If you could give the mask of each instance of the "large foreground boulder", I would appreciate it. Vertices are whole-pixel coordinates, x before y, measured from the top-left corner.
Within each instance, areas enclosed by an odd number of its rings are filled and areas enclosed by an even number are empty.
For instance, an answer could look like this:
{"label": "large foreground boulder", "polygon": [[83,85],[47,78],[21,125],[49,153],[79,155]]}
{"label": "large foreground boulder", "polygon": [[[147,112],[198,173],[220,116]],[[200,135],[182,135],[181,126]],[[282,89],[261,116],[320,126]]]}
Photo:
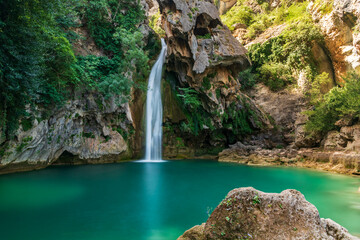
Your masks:
{"label": "large foreground boulder", "polygon": [[342,240],[359,239],[350,235],[346,229],[329,219],[320,218],[319,213],[315,206],[308,202],[302,194],[295,190],[286,190],[279,194],[271,193],[264,193],[253,188],[239,188],[230,192],[227,196],[213,212],[205,224],[193,228],[184,233],[178,240],[199,240],[222,239],[254,239],[265,240],[276,239],[280,240],[285,239],[313,239]]}

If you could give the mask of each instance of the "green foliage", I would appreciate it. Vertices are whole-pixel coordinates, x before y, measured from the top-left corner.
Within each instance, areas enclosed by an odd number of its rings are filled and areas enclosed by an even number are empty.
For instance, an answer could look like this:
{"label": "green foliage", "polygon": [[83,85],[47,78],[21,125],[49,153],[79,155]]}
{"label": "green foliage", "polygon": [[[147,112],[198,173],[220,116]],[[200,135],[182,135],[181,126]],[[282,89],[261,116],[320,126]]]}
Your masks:
{"label": "green foliage", "polygon": [[91,132],[85,132],[87,133],[83,133],[83,137],[88,138],[90,138],[95,139],[95,135]]}
{"label": "green foliage", "polygon": [[255,15],[251,8],[240,3],[238,3],[233,7],[225,14],[221,16],[221,19],[224,24],[228,26],[230,30],[234,30],[234,29],[233,25],[239,23],[247,25],[245,26],[250,26],[253,22]]}
{"label": "green foliage", "polygon": [[248,69],[243,71],[239,73],[238,79],[241,85],[241,89],[243,90],[250,89],[254,87],[257,81],[257,74],[252,73],[252,69],[250,68]]}
{"label": "green foliage", "polygon": [[29,137],[25,137],[20,144],[20,145],[17,146],[16,149],[17,152],[21,152],[23,149],[24,148],[29,144],[29,142],[33,140],[33,137],[31,136],[27,136]]}
{"label": "green foliage", "polygon": [[331,84],[332,80],[331,78],[330,80],[329,74],[325,72],[324,72],[321,74],[316,76],[314,80],[311,84],[311,87],[308,93],[310,97],[310,104],[314,105],[318,103],[328,91],[328,86]]}
{"label": "green foliage", "polygon": [[75,59],[69,43],[67,39],[63,37],[63,32],[58,28],[55,18],[60,15],[66,14],[66,8],[68,1],[51,0],[47,1],[43,0],[21,0],[17,1],[7,0],[0,1],[0,25],[1,27],[0,36],[0,108],[1,116],[0,123],[7,137],[11,137],[19,124],[19,119],[26,114],[25,109],[26,104],[32,108],[36,105],[48,106],[61,103],[63,99],[63,89],[71,85],[74,78],[74,72],[71,66],[75,63]]}
{"label": "green foliage", "polygon": [[323,14],[327,14],[331,12],[332,12],[333,8],[334,1],[332,0],[315,0],[315,7],[320,9],[318,10]]}
{"label": "green foliage", "polygon": [[345,79],[346,83],[344,87],[335,87],[328,93],[315,105],[314,110],[307,112],[309,119],[306,125],[306,129],[309,133],[314,134],[324,134],[336,128],[335,122],[345,116],[350,116],[354,118],[360,118],[360,76],[354,73],[350,73]]}
{"label": "green foliage", "polygon": [[[144,46],[143,37],[137,26],[145,19],[144,12],[137,1],[127,0],[102,0],[98,1],[88,0],[61,1],[57,0],[1,0],[0,5],[0,127],[7,137],[10,138],[19,125],[19,119],[28,118],[29,112],[35,113],[39,109],[46,115],[53,109],[62,105],[64,101],[71,96],[73,90],[82,91],[98,91],[106,98],[116,95],[121,96],[122,102],[127,101],[132,86],[143,88],[144,83],[140,81],[146,77],[149,71],[148,62],[148,54],[155,54],[156,47],[154,42],[151,46]],[[80,38],[72,29],[80,26],[78,19],[81,19],[89,30],[98,47],[102,49],[106,56],[75,56],[71,43]],[[152,48],[147,53],[145,48]],[[25,128],[30,127],[25,124]],[[24,121],[22,123],[24,129]]]}
{"label": "green foliage", "polygon": [[261,203],[261,201],[257,193],[256,194],[253,198],[251,203],[252,205],[256,205]]}
{"label": "green foliage", "polygon": [[179,148],[185,147],[185,144],[183,139],[179,137],[176,137],[176,147]]}
{"label": "green foliage", "polygon": [[226,128],[232,131],[235,136],[243,135],[252,133],[253,131],[249,123],[249,117],[253,116],[254,114],[250,109],[250,107],[245,100],[243,100],[241,105],[235,103],[235,102],[231,103],[231,104],[221,116],[222,125]]}
{"label": "green foliage", "polygon": [[282,55],[287,58],[286,62],[290,67],[297,68],[303,68],[311,62],[313,57],[311,52],[312,42],[315,41],[319,43],[323,43],[324,39],[320,29],[313,23],[311,19],[305,18],[300,21],[290,25],[287,29],[282,35],[282,37],[285,41],[282,52]]}
{"label": "green foliage", "polygon": [[209,33],[206,34],[202,36],[203,35],[197,35],[195,36],[199,39],[211,39],[211,34]]}
{"label": "green foliage", "polygon": [[227,13],[221,16],[222,21],[228,26],[230,30],[234,30],[234,24],[240,23],[246,25],[248,32],[246,36],[251,39],[255,38],[257,36],[263,32],[268,28],[275,25],[279,25],[285,23],[292,23],[297,21],[305,16],[309,16],[306,9],[310,1],[299,2],[295,2],[288,0],[283,0],[281,6],[269,11],[269,3],[262,1],[257,1],[261,6],[262,10],[260,14],[254,12],[249,6],[247,2],[243,0],[239,0],[237,4],[230,9]]}
{"label": "green foliage", "polygon": [[190,132],[194,134],[194,135],[198,135],[200,131],[207,127],[213,129],[211,115],[203,108],[202,103],[200,99],[199,92],[192,88],[179,88],[179,92],[177,96],[181,101],[186,112],[186,116],[188,120],[187,123],[183,122],[181,126],[183,132]]}
{"label": "green foliage", "polygon": [[179,90],[183,92],[183,94],[178,94],[176,95],[182,99],[185,106],[188,107],[192,110],[196,110],[201,106],[201,102],[198,97],[198,93],[195,89],[189,88],[180,88]]}
{"label": "green foliage", "polygon": [[27,117],[29,118],[23,118],[21,121],[21,123],[23,131],[27,131],[31,129],[32,128],[34,119],[31,117]]}
{"label": "green foliage", "polygon": [[206,91],[211,89],[211,85],[210,78],[207,76],[203,78],[202,86]]}
{"label": "green foliage", "polygon": [[307,74],[309,79],[313,79],[317,74],[316,67],[313,58],[311,48],[314,41],[321,43],[323,42],[323,37],[318,27],[308,18],[304,18],[300,21],[289,25],[280,36],[271,39],[262,44],[253,44],[249,50],[249,56],[253,64],[251,72],[254,73],[259,73],[258,80],[265,83],[268,86],[274,91],[279,90],[294,82],[294,79],[292,73],[304,70]]}
{"label": "green foliage", "polygon": [[151,18],[149,20],[149,25],[161,38],[165,37],[165,31],[160,27],[161,17],[160,11],[158,11],[157,14],[151,16]]}
{"label": "green foliage", "polygon": [[281,63],[273,63],[269,62],[261,66],[258,70],[263,82],[266,85],[273,91],[279,90],[284,88],[288,85],[295,82],[295,80],[293,76],[290,68],[288,65]]}
{"label": "green foliage", "polygon": [[[89,1],[84,10],[89,30],[97,45],[103,49],[109,58],[90,56],[90,63],[83,62],[77,67],[83,82],[90,83],[89,88],[100,91],[107,98],[116,95],[122,96],[122,102],[127,101],[129,97],[131,86],[143,87],[143,83],[137,83],[133,81],[145,78],[149,71],[148,58],[143,41],[142,33],[137,29],[137,25],[145,19],[145,15],[140,5],[130,0],[114,1],[116,0],[103,0],[99,1]],[[119,11],[126,8],[126,15]]]}
{"label": "green foliage", "polygon": [[196,7],[192,7],[194,8],[191,8],[192,13],[195,14],[195,12],[199,11],[200,10]]}

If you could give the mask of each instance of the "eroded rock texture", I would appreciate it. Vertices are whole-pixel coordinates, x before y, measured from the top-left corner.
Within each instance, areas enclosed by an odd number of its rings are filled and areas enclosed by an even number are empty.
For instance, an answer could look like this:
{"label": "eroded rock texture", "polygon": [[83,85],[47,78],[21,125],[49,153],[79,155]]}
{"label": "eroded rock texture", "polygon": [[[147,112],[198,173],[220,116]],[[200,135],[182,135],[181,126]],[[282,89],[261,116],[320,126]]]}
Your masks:
{"label": "eroded rock texture", "polygon": [[230,77],[249,66],[249,61],[246,55],[246,49],[238,43],[229,30],[221,23],[217,8],[209,1],[159,0],[160,8],[163,15],[163,23],[166,34],[166,39],[169,51],[168,58],[168,69],[178,73],[181,82],[200,85],[203,78],[212,71],[225,74],[224,78]]}
{"label": "eroded rock texture", "polygon": [[[62,108],[56,111],[48,118],[42,121],[34,120],[33,127],[29,130],[19,129],[16,134],[15,140],[8,142],[5,152],[0,161],[0,173],[35,169],[45,167],[51,164],[59,158],[65,151],[70,154],[78,156],[79,160],[78,163],[105,162],[119,160],[125,157],[129,152],[129,146],[124,137],[130,136],[134,128],[130,109],[128,104],[118,104],[117,99],[113,98],[110,100],[106,101],[100,96],[90,94],[77,100],[71,100]],[[103,158],[112,154],[114,158]]]}
{"label": "eroded rock texture", "polygon": [[360,0],[336,0],[333,4],[333,11],[327,14],[320,13],[319,6],[313,3],[310,3],[309,8],[313,18],[321,28],[325,38],[326,47],[330,53],[330,56],[335,70],[336,80],[339,83],[344,82],[343,78],[348,71],[356,70],[360,74],[360,35],[359,31],[360,21]]}
{"label": "eroded rock texture", "polygon": [[[28,128],[20,127],[14,135],[11,140],[0,137],[0,174],[20,171],[24,171],[43,168],[55,163],[60,164],[64,163],[69,164],[96,163],[112,162],[137,157],[141,149],[141,122],[143,115],[143,108],[144,100],[142,93],[138,90],[133,89],[131,95],[131,101],[120,96],[115,96],[105,100],[102,94],[94,92],[84,92],[80,93],[74,90],[72,99],[67,101],[62,107],[56,107],[47,112],[44,116],[40,114],[31,119]],[[78,20],[81,26],[72,30],[81,36],[73,45],[75,55],[86,56],[90,55],[101,56],[107,56],[101,49],[97,47],[85,24]],[[143,34],[143,40],[146,44],[150,39],[151,30],[146,21],[138,26]],[[149,9],[147,3],[143,0],[142,2],[144,9]],[[57,161],[62,154],[70,157]],[[133,73],[128,72],[129,79]],[[30,116],[32,112],[28,109]]]}
{"label": "eroded rock texture", "polygon": [[[237,79],[238,73],[251,65],[246,55],[246,50],[232,35],[228,28],[221,23],[218,10],[211,0],[194,0],[190,1],[180,0],[158,0],[162,17],[162,22],[166,35],[166,41],[168,45],[167,72],[176,76],[176,91],[182,94],[181,88],[187,88],[195,90],[201,103],[201,107],[209,118],[211,122],[206,126],[199,126],[203,129],[214,128],[221,131],[225,129],[229,131],[234,131],[230,126],[226,127],[224,123],[224,114],[230,117],[229,111],[236,112],[244,111],[250,108],[254,115],[246,114],[247,119],[252,129],[259,129],[269,124],[267,118],[256,106],[254,102],[240,91],[241,86]],[[234,121],[229,117],[228,122]],[[226,142],[226,138],[221,141]],[[203,141],[207,137],[203,137]]]}
{"label": "eroded rock texture", "polygon": [[239,188],[230,192],[227,196],[213,212],[205,224],[193,228],[184,233],[178,240],[190,240],[231,239],[278,239],[282,240],[289,239],[315,239],[344,240],[359,239],[350,235],[346,229],[329,219],[320,218],[319,213],[315,206],[308,202],[302,194],[295,190],[286,190],[279,194],[271,193],[265,193],[258,191],[253,188]]}

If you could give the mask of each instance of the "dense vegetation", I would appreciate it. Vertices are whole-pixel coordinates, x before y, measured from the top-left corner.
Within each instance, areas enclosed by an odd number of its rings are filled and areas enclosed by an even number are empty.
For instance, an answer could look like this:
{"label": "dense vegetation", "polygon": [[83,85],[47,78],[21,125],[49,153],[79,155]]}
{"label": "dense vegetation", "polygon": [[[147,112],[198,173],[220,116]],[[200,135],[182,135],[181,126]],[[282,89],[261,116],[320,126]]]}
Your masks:
{"label": "dense vegetation", "polygon": [[[301,71],[306,74],[307,79],[314,81],[317,76],[322,73],[318,72],[311,50],[314,42],[321,45],[323,42],[323,37],[319,28],[313,22],[312,18],[306,9],[309,3],[308,1],[298,2],[283,0],[279,7],[271,9],[268,2],[264,1],[257,1],[260,7],[256,13],[249,5],[247,1],[239,0],[236,5],[221,17],[225,24],[231,29],[239,23],[245,25],[247,33],[245,39],[251,40],[258,36],[270,27],[285,24],[280,35],[272,38],[262,43],[253,44],[249,48],[249,56],[253,63],[252,68],[240,74],[239,79],[242,84],[243,89],[250,88],[257,82],[262,82],[274,91],[280,90],[296,82],[296,78]],[[328,7],[328,4],[323,5]]]}
{"label": "dense vegetation", "polygon": [[[283,0],[279,7],[271,9],[267,2],[257,1],[261,6],[260,12],[255,13],[248,5],[248,1],[238,0],[238,3],[221,18],[232,31],[238,23],[245,25],[248,31],[245,39],[252,40],[270,27],[286,24],[280,35],[269,39],[263,43],[252,44],[249,48],[249,56],[253,64],[251,68],[241,73],[239,77],[243,89],[252,88],[257,82],[261,82],[268,86],[271,90],[276,91],[289,87],[297,86],[296,81],[300,73],[305,74],[308,84],[306,94],[310,111],[304,112],[310,118],[306,125],[306,130],[309,137],[316,136],[324,136],[327,132],[339,128],[334,124],[342,118],[358,120],[360,116],[360,76],[355,73],[350,73],[344,79],[345,85],[333,87],[329,92],[329,87],[334,84],[328,73],[320,72],[317,65],[312,52],[312,47],[316,44],[320,46],[324,45],[324,39],[320,30],[313,21],[306,8],[310,1],[298,2]],[[333,0],[323,1],[315,0],[314,3],[321,14],[326,14],[332,11]]]}
{"label": "dense vegetation", "polygon": [[[232,102],[222,113],[220,109],[213,111],[206,110],[204,107],[206,105],[205,101],[210,101],[204,92],[188,87],[190,88],[179,88],[177,91],[177,97],[187,120],[180,123],[180,129],[182,133],[188,133],[197,136],[204,136],[209,135],[213,141],[219,141],[223,143],[232,144],[241,139],[245,136],[252,133],[254,129],[250,122],[253,120],[260,128],[262,124],[258,121],[256,113],[252,111],[250,104],[245,96],[239,95],[237,101]],[[220,88],[218,88],[215,96],[220,103],[221,99]]]}
{"label": "dense vegetation", "polygon": [[264,31],[268,28],[272,26],[282,24],[288,22],[295,21],[303,17],[306,12],[306,8],[309,2],[308,1],[300,2],[296,2],[289,0],[282,0],[281,6],[274,9],[271,9],[268,2],[260,0],[257,0],[257,2],[261,7],[261,13],[256,13],[246,4],[247,0],[238,0],[237,4],[228,11],[225,15],[221,16],[222,20],[232,31],[237,23],[243,24],[247,26],[248,32],[246,37],[252,39]]}
{"label": "dense vegetation", "polygon": [[360,76],[355,73],[351,73],[345,78],[346,84],[342,87],[335,87],[328,93],[321,97],[314,107],[314,110],[306,112],[309,116],[309,121],[307,122],[306,129],[310,134],[324,134],[332,130],[336,129],[335,123],[342,118],[345,117],[352,119],[359,119],[360,115]]}
{"label": "dense vegetation", "polygon": [[313,42],[322,43],[323,37],[318,27],[314,25],[310,19],[305,17],[293,23],[292,23],[282,32],[280,36],[271,39],[262,44],[254,44],[249,49],[249,56],[253,63],[252,69],[250,71],[255,74],[258,79],[275,91],[283,88],[295,82],[295,76],[299,74],[300,70],[306,73],[307,79],[314,80],[319,73],[317,70],[316,65],[311,50]]}
{"label": "dense vegetation", "polygon": [[[156,51],[155,47],[144,46],[143,37],[138,27],[145,17],[142,9],[136,1],[128,0],[78,0],[74,1],[66,0],[0,0],[0,130],[7,138],[11,137],[21,122],[25,130],[31,127],[32,121],[36,118],[46,117],[44,114],[56,106],[60,106],[73,95],[74,91],[88,92],[95,91],[101,93],[102,97],[107,98],[115,95],[120,96],[121,101],[126,101],[132,86],[141,86],[141,81],[148,72],[148,60]],[[84,37],[76,34],[75,28],[87,28],[103,54],[96,55],[75,56],[72,44]]]}

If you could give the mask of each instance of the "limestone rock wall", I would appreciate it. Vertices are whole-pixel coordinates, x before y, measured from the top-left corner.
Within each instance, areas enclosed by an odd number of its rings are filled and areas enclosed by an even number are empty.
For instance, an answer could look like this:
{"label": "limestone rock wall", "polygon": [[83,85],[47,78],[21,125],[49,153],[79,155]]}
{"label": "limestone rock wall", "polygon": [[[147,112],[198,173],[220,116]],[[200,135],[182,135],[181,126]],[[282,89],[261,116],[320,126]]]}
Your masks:
{"label": "limestone rock wall", "polygon": [[335,72],[336,81],[341,84],[344,80],[343,79],[347,72],[354,70],[360,74],[360,0],[336,0],[333,4],[333,10],[327,14],[321,13],[319,6],[312,2],[310,4],[308,8],[311,13],[314,20],[320,26],[325,37],[325,45],[329,52]]}
{"label": "limestone rock wall", "polygon": [[[73,156],[71,160],[64,160],[68,164],[97,163],[111,162],[140,157],[143,143],[142,123],[145,98],[141,91],[133,89],[131,95],[131,100],[127,101],[120,96],[116,96],[105,100],[100,93],[92,92],[78,93],[74,90],[72,99],[67,101],[61,108],[49,111],[46,116],[35,116],[32,120],[30,129],[19,128],[12,140],[0,138],[0,174],[5,173],[43,168],[55,163],[62,164],[58,160],[62,154]],[[106,56],[96,45],[86,27],[72,29],[81,36],[77,41],[73,43],[73,48],[76,55],[85,56],[89,55]],[[151,30],[146,19],[139,27],[144,36],[143,41],[148,43]],[[145,10],[156,8],[156,1],[144,0],[140,2]]]}
{"label": "limestone rock wall", "polygon": [[[162,17],[162,24],[166,34],[165,39],[168,45],[167,68],[167,72],[176,76],[175,85],[174,90],[179,92],[180,88],[190,88],[195,90],[198,94],[203,108],[211,117],[212,125],[219,130],[226,129],[221,122],[221,117],[233,104],[238,111],[247,107],[251,108],[257,117],[258,122],[253,119],[248,119],[254,129],[260,129],[259,123],[263,123],[264,126],[270,125],[266,116],[259,110],[254,102],[240,91],[241,86],[237,79],[238,73],[251,65],[246,55],[247,51],[232,35],[229,29],[221,22],[218,10],[211,0],[206,0],[202,1],[198,0],[187,1],[183,0],[158,0]],[[211,136],[203,135],[200,141],[216,142],[211,139]],[[233,129],[227,129],[229,131]]]}
{"label": "limestone rock wall", "polygon": [[[34,120],[33,126],[30,130],[24,131],[21,127],[17,132],[13,140],[6,143],[5,150],[0,160],[0,173],[33,169],[45,167],[56,161],[65,151],[76,156],[81,159],[85,159],[85,162],[103,162],[119,160],[130,156],[130,145],[126,140],[130,140],[132,131],[134,130],[131,112],[128,104],[118,105],[117,99],[113,98],[107,101],[96,95],[90,94],[86,96],[79,96],[79,100],[71,100],[67,102],[65,106],[60,109],[55,111],[50,117],[44,120]],[[117,155],[112,160],[105,158],[109,155]],[[130,138],[125,140],[123,137]]]}

